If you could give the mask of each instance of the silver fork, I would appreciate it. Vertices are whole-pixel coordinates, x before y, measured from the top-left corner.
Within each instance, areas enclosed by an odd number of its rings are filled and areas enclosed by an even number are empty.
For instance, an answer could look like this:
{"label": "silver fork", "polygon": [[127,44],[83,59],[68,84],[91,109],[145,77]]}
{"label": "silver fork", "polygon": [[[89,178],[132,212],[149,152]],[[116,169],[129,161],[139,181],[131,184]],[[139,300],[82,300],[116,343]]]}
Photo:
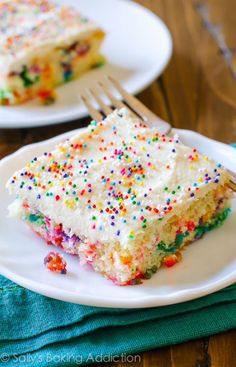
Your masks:
{"label": "silver fork", "polygon": [[[123,100],[117,99],[110,91],[105,82],[99,81],[98,86],[91,89],[91,88],[80,96],[88,111],[91,117],[96,121],[100,121],[106,116],[113,112],[114,109],[124,108],[128,108],[134,114],[148,124],[148,126],[155,127],[162,134],[166,134],[170,133],[171,129],[171,125],[156,115],[150,110],[140,101],[135,97],[127,92],[117,80],[110,76],[108,78],[115,90],[119,92]],[[228,170],[231,176],[231,179],[229,183],[230,188],[236,193],[236,177],[234,173]],[[101,91],[106,95],[110,103],[113,108],[104,103],[104,102],[100,96]],[[89,94],[95,99],[99,107],[103,114],[99,111],[95,109],[91,102],[91,98]]]}

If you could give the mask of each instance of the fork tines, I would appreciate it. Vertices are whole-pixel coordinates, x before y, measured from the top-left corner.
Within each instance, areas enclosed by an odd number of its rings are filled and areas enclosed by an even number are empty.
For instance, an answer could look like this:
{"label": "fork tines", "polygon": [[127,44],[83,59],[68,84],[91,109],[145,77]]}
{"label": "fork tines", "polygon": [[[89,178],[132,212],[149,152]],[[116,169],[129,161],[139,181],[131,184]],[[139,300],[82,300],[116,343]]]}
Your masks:
{"label": "fork tines", "polygon": [[[129,94],[122,86],[117,80],[110,76],[108,76],[106,80],[100,81],[94,87],[89,89],[81,95],[81,98],[93,119],[97,120],[101,120],[104,116],[108,116],[115,108],[121,108],[125,107],[130,109],[132,113],[133,113],[143,120],[143,121],[148,122],[149,126],[152,125],[159,129],[160,133],[166,134],[170,131],[171,127],[168,123],[164,121],[150,110],[141,102],[135,97]],[[99,108],[99,111],[94,107],[91,101],[91,97],[96,101]],[[114,94],[111,90],[111,88],[117,92],[115,93],[119,95],[121,99],[116,98]],[[103,99],[105,95],[109,103],[107,105]]]}

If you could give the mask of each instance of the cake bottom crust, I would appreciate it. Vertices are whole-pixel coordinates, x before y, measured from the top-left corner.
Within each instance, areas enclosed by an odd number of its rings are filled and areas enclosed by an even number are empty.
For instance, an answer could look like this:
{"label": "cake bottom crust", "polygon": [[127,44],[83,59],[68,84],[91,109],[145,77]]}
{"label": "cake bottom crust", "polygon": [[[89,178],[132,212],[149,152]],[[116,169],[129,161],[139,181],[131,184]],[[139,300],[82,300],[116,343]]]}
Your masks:
{"label": "cake bottom crust", "polygon": [[[112,281],[117,285],[132,285],[141,283],[143,279],[148,279],[163,265],[171,267],[181,260],[181,252],[184,247],[199,239],[206,233],[215,228],[219,227],[227,217],[230,211],[229,206],[229,192],[222,188],[220,196],[218,191],[209,193],[208,197],[201,200],[193,204],[185,215],[181,214],[180,217],[173,217],[164,225],[162,235],[156,236],[156,240],[151,243],[143,239],[143,242],[138,244],[136,248],[128,249],[121,248],[118,244],[109,245],[97,242],[92,244],[86,237],[76,235],[67,229],[64,229],[61,223],[56,223],[51,219],[36,210],[31,208],[25,201],[20,203],[17,215],[27,223],[32,229],[35,232],[46,241],[48,245],[55,245],[70,254],[78,257],[82,265],[86,263],[91,265],[93,269]],[[199,211],[199,216],[195,215]]]}

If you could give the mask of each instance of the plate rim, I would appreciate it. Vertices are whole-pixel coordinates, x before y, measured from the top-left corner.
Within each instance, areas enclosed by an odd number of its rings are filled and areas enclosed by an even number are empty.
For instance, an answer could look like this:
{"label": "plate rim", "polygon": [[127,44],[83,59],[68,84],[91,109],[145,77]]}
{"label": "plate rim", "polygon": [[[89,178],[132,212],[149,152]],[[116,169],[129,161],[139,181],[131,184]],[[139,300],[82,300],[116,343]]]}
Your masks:
{"label": "plate rim", "polygon": [[[185,302],[202,297],[222,289],[232,284],[236,281],[236,269],[225,275],[222,279],[212,282],[209,284],[200,283],[197,289],[188,287],[182,290],[173,291],[170,295],[165,295],[135,296],[127,301],[127,299],[116,299],[115,303],[111,300],[104,298],[94,296],[77,294],[72,291],[62,290],[51,285],[46,285],[22,276],[6,268],[2,265],[0,259],[0,274],[6,277],[24,287],[40,294],[63,301],[80,304],[92,306],[114,308],[143,308],[158,307]],[[0,169],[10,160],[14,159],[18,156],[24,154],[24,151],[41,146],[48,143],[56,143],[62,139],[67,138],[87,127],[74,130],[69,131],[46,140],[24,146],[13,153],[0,160]],[[173,133],[188,135],[194,135],[200,138],[215,144],[219,144],[223,147],[229,149],[229,153],[234,152],[234,148],[215,140],[209,138],[199,133],[190,130],[182,129],[172,129]]]}
{"label": "plate rim", "polygon": [[[38,294],[61,301],[88,306],[110,308],[115,308],[140,309],[147,308],[168,306],[182,303],[194,300],[211,294],[221,290],[235,283],[236,279],[236,272],[224,277],[222,281],[215,282],[214,285],[202,286],[197,291],[201,293],[196,296],[196,290],[187,288],[186,289],[173,292],[171,296],[168,294],[168,301],[166,301],[166,295],[158,295],[158,303],[157,300],[157,296],[153,295],[149,296],[147,301],[146,296],[133,297],[127,304],[127,300],[123,299],[116,300],[115,303],[104,298],[98,298],[88,295],[84,296],[80,294],[78,298],[75,299],[75,293],[71,291],[67,291],[63,290],[65,292],[62,296],[62,290],[55,288],[48,286],[46,287],[40,283],[30,280],[18,275],[16,277],[12,272],[5,268],[0,263],[0,274],[6,277],[10,280],[23,287]],[[37,284],[37,289],[36,291],[34,285]]]}

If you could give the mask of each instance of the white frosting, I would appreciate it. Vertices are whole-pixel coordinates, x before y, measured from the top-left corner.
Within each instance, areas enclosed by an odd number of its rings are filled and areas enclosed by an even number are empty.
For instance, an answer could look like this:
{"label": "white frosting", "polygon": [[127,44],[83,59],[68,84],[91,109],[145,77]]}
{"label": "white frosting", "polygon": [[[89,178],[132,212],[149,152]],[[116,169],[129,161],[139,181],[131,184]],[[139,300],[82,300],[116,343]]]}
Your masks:
{"label": "white frosting", "polygon": [[[176,139],[158,135],[157,130],[146,127],[138,119],[134,118],[125,108],[111,114],[104,122],[96,124],[93,121],[85,131],[64,142],[48,155],[39,157],[14,175],[15,177],[8,182],[9,192],[18,194],[21,199],[27,199],[31,206],[37,209],[57,223],[62,223],[71,232],[81,236],[86,236],[91,242],[102,241],[100,242],[118,241],[124,246],[132,245],[133,237],[142,236],[149,230],[150,226],[161,227],[169,217],[188,207],[192,202],[228,179],[228,174],[214,162],[201,155],[194,150],[179,143]],[[173,210],[166,210],[170,205]],[[108,207],[112,212],[107,212]]]}
{"label": "white frosting", "polygon": [[62,7],[53,5],[49,1],[35,0],[5,0],[0,2],[0,62],[1,74],[7,74],[11,71],[18,71],[21,66],[33,57],[49,52],[52,49],[59,46],[66,46],[71,44],[81,38],[88,37],[91,33],[100,29],[95,23],[80,15],[73,9],[69,7]]}

